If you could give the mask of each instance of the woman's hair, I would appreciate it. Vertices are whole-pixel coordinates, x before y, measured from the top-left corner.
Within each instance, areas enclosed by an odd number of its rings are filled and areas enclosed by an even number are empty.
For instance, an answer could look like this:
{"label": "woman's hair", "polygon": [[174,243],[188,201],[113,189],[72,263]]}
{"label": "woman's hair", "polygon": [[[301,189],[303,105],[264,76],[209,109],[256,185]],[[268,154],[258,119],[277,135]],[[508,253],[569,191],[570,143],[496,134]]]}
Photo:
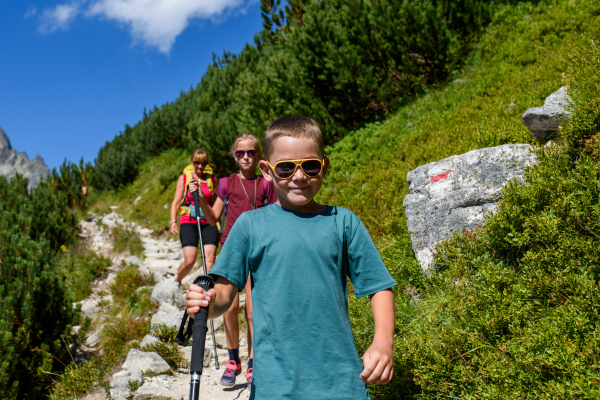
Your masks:
{"label": "woman's hair", "polygon": [[195,150],[194,150],[191,156],[191,161],[194,162],[202,162],[204,161],[208,163],[210,161],[207,152],[203,149],[199,148]]}
{"label": "woman's hair", "polygon": [[252,140],[254,145],[254,149],[259,153],[257,158],[261,157],[263,153],[262,146],[259,140],[254,134],[248,133],[242,133],[236,137],[234,141],[230,151],[230,155],[235,159],[235,153],[238,143],[243,140],[250,139]]}

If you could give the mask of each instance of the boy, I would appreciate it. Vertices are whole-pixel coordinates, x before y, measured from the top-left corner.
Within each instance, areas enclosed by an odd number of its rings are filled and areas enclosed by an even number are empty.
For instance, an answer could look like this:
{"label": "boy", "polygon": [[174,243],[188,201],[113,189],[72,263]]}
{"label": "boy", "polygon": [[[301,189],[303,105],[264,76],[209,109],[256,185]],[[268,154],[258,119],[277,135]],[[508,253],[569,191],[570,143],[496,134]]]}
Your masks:
{"label": "boy", "polygon": [[[210,304],[209,318],[216,318],[229,308],[239,289],[245,287],[247,276],[251,274],[254,314],[254,380],[250,399],[369,399],[365,383],[388,384],[393,374],[394,299],[390,288],[395,285],[366,230],[358,218],[347,209],[318,204],[314,200],[329,166],[329,159],[323,155],[322,134],[315,121],[302,117],[292,116],[278,119],[268,126],[265,137],[266,160],[258,162],[263,175],[274,187],[279,199],[277,203],[242,214],[234,225],[211,274],[217,279],[215,287],[207,292],[193,284],[186,295],[186,307],[190,316]],[[363,357],[364,366],[360,364],[347,311],[347,276],[351,278],[356,297],[370,295],[375,325],[375,336],[372,344]]]}

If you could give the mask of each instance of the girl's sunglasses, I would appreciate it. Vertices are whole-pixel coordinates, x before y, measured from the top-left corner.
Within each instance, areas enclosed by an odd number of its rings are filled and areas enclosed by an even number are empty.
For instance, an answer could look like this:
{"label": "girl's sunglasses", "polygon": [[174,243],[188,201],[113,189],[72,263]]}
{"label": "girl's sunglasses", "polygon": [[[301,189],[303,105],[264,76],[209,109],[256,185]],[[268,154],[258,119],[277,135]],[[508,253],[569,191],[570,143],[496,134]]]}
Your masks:
{"label": "girl's sunglasses", "polygon": [[255,150],[247,150],[249,151],[237,150],[239,151],[235,151],[235,157],[239,159],[244,157],[246,153],[247,155],[248,153],[248,157],[253,158],[257,153],[257,151]]}
{"label": "girl's sunglasses", "polygon": [[205,166],[209,163],[207,161],[203,161],[201,162],[192,162],[193,165],[197,167],[201,165],[201,166]]}
{"label": "girl's sunglasses", "polygon": [[286,160],[277,162],[273,167],[267,160],[267,163],[276,176],[280,179],[289,179],[293,177],[299,166],[307,177],[315,177],[320,175],[324,164],[324,160],[314,159],[305,159],[303,160]]}

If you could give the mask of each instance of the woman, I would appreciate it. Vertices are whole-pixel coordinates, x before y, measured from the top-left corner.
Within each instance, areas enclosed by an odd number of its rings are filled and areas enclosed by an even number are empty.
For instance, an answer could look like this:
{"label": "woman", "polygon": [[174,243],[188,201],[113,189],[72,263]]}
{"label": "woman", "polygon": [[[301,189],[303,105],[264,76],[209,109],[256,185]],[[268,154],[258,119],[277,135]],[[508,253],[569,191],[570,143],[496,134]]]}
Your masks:
{"label": "woman", "polygon": [[[249,133],[243,133],[236,138],[231,149],[231,155],[239,166],[239,170],[227,177],[221,178],[218,187],[215,191],[217,196],[212,207],[208,207],[205,213],[207,220],[211,223],[215,223],[222,215],[226,200],[227,206],[226,223],[220,242],[222,247],[232,227],[239,216],[244,212],[259,208],[277,201],[277,195],[275,191],[262,176],[256,176],[257,165],[262,156],[262,145],[256,136]],[[229,387],[233,386],[237,375],[241,374],[241,362],[239,356],[239,293],[231,307],[224,315],[226,337],[229,356],[225,371],[220,381],[221,385]],[[252,311],[251,278],[245,286],[246,296],[245,316],[248,328],[248,345],[249,355],[247,372],[245,376],[250,387],[252,380],[253,353],[252,344]]]}
{"label": "woman", "polygon": [[[197,149],[192,153],[191,160],[193,168],[192,173],[184,173],[178,179],[174,198],[171,207],[171,213],[170,230],[173,235],[177,235],[177,213],[183,205],[186,211],[180,216],[180,237],[184,256],[184,260],[180,266],[175,280],[180,284],[181,280],[189,273],[196,261],[198,248],[199,238],[197,219],[189,214],[189,210],[194,209],[193,194],[198,187],[196,180],[200,182],[201,189],[199,199],[199,205],[204,215],[209,213],[216,197],[214,193],[215,181],[214,176],[204,173],[209,161],[208,154],[202,149]],[[216,225],[216,220],[212,219],[210,223],[207,219],[201,219],[201,229],[206,261],[206,267],[209,271],[215,262],[219,233]]]}

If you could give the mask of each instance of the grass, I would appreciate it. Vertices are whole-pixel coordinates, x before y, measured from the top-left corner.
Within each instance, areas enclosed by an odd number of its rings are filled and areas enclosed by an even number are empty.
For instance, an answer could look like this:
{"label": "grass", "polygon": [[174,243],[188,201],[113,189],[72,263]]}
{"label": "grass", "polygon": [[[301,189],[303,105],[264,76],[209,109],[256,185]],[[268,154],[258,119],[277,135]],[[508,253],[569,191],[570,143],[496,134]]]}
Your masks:
{"label": "grass", "polygon": [[65,250],[60,259],[61,270],[64,276],[68,291],[73,297],[75,301],[80,301],[86,298],[90,293],[89,282],[103,275],[107,267],[112,264],[110,259],[98,255],[94,252],[85,248],[81,243],[71,248]]}
{"label": "grass", "polygon": [[144,247],[141,239],[139,236],[139,234],[132,230],[119,225],[114,227],[111,233],[111,236],[113,240],[113,251],[117,253],[125,252],[126,251],[133,255],[140,257],[143,255]]}

